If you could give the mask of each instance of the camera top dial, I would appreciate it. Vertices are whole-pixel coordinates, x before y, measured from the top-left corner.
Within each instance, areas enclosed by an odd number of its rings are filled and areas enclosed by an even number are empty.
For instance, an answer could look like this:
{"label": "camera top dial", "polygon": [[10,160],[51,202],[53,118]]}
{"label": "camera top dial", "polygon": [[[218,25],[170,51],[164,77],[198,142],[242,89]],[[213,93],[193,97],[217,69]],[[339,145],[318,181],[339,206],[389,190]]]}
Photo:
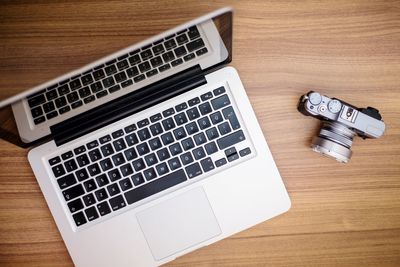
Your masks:
{"label": "camera top dial", "polygon": [[331,100],[328,104],[328,108],[330,112],[334,113],[338,113],[341,109],[342,105],[340,101],[335,99]]}

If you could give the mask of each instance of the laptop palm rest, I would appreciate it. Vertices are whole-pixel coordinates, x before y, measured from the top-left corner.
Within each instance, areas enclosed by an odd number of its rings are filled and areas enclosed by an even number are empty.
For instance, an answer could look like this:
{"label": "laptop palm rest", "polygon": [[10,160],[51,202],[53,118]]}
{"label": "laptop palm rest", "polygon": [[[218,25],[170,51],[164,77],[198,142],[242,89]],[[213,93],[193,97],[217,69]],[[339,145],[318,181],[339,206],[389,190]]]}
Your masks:
{"label": "laptop palm rest", "polygon": [[205,241],[220,234],[221,230],[203,188],[198,187],[187,192],[149,208],[137,214],[137,218],[148,244],[155,259],[160,260]]}

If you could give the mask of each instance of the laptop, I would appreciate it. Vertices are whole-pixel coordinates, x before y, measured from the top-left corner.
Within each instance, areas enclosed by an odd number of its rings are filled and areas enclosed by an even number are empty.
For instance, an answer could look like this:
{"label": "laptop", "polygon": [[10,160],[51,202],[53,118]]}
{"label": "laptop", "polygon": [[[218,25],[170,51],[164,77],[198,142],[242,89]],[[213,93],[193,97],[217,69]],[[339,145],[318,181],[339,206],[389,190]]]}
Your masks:
{"label": "laptop", "polygon": [[211,244],[287,211],[290,206],[290,200],[238,74],[234,68],[227,66],[232,57],[232,9],[224,8],[198,18],[23,92],[1,101],[0,107],[11,105],[21,140],[33,146],[28,155],[29,162],[75,266],[158,266],[199,248]]}

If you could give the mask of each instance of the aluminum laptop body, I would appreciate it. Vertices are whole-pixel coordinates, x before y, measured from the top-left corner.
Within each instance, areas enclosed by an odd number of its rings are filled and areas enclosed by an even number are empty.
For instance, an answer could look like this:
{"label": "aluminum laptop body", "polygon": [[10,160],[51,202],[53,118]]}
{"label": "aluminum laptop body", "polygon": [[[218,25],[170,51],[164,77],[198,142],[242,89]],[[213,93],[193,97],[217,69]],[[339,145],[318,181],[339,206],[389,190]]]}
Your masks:
{"label": "aluminum laptop body", "polygon": [[[76,266],[158,266],[199,248],[211,244],[287,211],[290,207],[290,200],[238,74],[234,68],[223,66],[231,60],[232,25],[232,9],[223,8],[120,51],[114,54],[1,102],[0,106],[11,104],[22,140],[29,142],[48,136],[49,140],[30,150],[28,157],[33,171],[73,261]],[[94,71],[125,61],[129,66],[118,65],[111,79],[115,82],[111,86],[107,77],[102,77],[101,84],[104,88],[98,92],[88,91],[81,98],[65,97],[67,105],[53,107],[47,101],[55,101],[49,92],[62,86],[68,81],[69,94],[73,93],[78,78],[81,85],[76,91],[84,93],[85,74],[95,79]],[[128,70],[136,66],[128,60],[137,53],[142,61],[147,58],[151,69],[145,69],[146,61],[139,63],[137,76],[129,77]],[[161,46],[168,55],[160,54],[161,62],[154,59]],[[96,101],[84,103],[84,99],[93,95]],[[172,67],[172,62],[182,58],[182,63]],[[106,96],[96,97],[103,90],[108,91]],[[75,109],[71,106],[81,100],[82,104]],[[57,110],[57,117],[46,116]],[[71,110],[59,114],[65,106]],[[34,120],[42,117],[41,122],[35,125]],[[148,48],[154,57],[148,59]],[[145,78],[136,78],[143,74]]]}

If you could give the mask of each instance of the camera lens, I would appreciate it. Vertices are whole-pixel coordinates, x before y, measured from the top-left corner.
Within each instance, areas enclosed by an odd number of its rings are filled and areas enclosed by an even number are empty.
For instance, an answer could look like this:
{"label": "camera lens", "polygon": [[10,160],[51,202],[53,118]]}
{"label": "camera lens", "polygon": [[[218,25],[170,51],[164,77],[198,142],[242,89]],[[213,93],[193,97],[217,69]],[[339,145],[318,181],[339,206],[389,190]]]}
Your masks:
{"label": "camera lens", "polygon": [[333,158],[340,162],[346,163],[350,160],[352,153],[351,148],[353,140],[356,133],[341,123],[328,121],[323,121],[321,129],[318,136],[314,137],[311,146],[314,151]]}

